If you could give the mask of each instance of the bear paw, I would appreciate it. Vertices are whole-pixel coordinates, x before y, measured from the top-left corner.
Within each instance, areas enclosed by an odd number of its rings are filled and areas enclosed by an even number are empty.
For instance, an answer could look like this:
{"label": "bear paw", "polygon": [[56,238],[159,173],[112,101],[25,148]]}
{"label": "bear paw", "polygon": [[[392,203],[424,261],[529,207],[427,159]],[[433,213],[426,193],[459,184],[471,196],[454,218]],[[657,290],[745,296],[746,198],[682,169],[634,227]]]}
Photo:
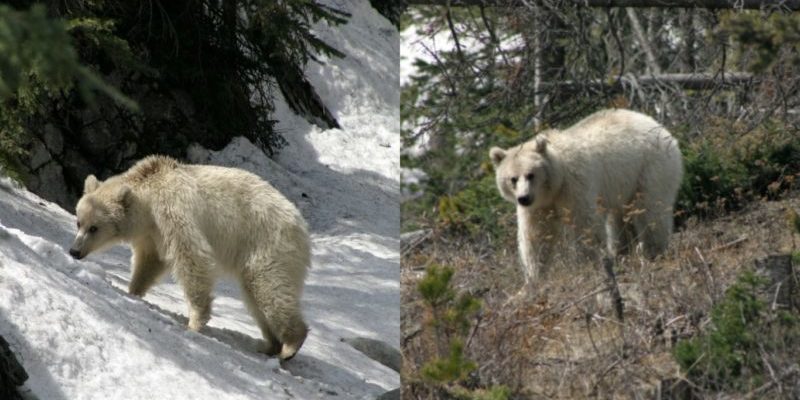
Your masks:
{"label": "bear paw", "polygon": [[281,350],[283,345],[280,342],[274,341],[261,340],[257,351],[271,357],[277,356]]}
{"label": "bear paw", "polygon": [[287,361],[294,357],[298,351],[302,343],[293,345],[291,344],[283,344],[280,352],[279,357],[282,361]]}

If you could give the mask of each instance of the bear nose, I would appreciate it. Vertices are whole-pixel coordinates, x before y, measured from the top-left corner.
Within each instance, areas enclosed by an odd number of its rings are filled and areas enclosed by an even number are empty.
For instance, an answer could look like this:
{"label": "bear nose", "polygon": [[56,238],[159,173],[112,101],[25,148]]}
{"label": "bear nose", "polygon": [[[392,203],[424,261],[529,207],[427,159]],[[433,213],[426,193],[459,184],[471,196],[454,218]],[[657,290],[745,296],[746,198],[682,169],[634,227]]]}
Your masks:
{"label": "bear nose", "polygon": [[72,257],[76,259],[80,259],[81,257],[80,251],[75,249],[71,249],[70,248],[69,253]]}
{"label": "bear nose", "polygon": [[532,202],[531,196],[527,195],[523,196],[521,196],[517,199],[519,204],[523,206],[529,206],[533,203]]}

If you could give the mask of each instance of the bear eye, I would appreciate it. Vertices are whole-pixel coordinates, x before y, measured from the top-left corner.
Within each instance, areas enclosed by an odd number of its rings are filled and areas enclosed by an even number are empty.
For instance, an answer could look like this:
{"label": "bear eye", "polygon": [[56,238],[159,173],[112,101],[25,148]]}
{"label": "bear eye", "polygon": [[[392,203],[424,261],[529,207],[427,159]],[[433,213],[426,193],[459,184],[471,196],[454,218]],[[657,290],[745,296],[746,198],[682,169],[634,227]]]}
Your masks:
{"label": "bear eye", "polygon": [[510,180],[512,184],[512,185],[516,185],[516,184],[518,180],[518,178],[517,177],[514,177],[510,178]]}
{"label": "bear eye", "polygon": [[99,229],[95,226],[91,226],[89,229],[89,233],[94,233]]}
{"label": "bear eye", "polygon": [[77,223],[77,228],[80,229],[81,224],[78,220]]}
{"label": "bear eye", "polygon": [[530,173],[526,175],[526,179],[530,181],[532,181],[534,178],[534,174],[532,173]]}

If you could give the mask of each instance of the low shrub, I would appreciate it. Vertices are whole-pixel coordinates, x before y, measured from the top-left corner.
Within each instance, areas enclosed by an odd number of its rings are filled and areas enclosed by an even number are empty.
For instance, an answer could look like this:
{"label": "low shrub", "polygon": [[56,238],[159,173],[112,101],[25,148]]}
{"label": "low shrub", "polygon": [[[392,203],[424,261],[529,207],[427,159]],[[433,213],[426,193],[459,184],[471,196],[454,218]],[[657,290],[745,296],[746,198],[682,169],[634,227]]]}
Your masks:
{"label": "low shrub", "polygon": [[478,368],[478,364],[465,356],[465,342],[472,325],[471,321],[481,309],[481,302],[470,294],[456,292],[451,283],[454,273],[452,268],[434,264],[428,267],[426,274],[419,282],[417,286],[429,315],[426,325],[433,337],[434,347],[430,349],[433,356],[423,364],[419,371],[421,378],[420,384],[427,386],[419,389],[428,391],[436,398],[449,398],[467,400],[506,400],[511,392],[505,386],[493,386],[486,388],[476,387],[471,376]]}
{"label": "low shrub", "polygon": [[674,350],[674,357],[689,380],[703,388],[716,391],[722,390],[748,391],[763,384],[772,372],[770,370],[788,362],[796,362],[797,353],[800,348],[800,320],[797,315],[785,310],[772,311],[758,295],[767,285],[766,279],[748,271],[740,275],[735,284],[728,288],[723,299],[712,308],[710,327],[706,333],[678,343]]}

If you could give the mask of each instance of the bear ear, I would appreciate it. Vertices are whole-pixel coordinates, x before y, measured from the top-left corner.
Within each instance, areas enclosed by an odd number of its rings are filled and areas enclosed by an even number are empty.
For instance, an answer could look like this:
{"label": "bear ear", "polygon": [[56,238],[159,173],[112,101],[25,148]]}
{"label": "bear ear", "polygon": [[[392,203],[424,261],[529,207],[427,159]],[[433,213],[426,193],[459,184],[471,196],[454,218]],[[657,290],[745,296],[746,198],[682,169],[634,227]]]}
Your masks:
{"label": "bear ear", "polygon": [[84,194],[87,194],[92,192],[96,190],[99,186],[101,182],[93,175],[90,175],[86,177],[84,184]]}
{"label": "bear ear", "polygon": [[540,135],[536,137],[536,151],[541,154],[544,154],[546,150],[548,144],[548,140],[546,136],[545,136]]}
{"label": "bear ear", "polygon": [[132,198],[132,191],[129,185],[123,185],[118,189],[117,196],[117,201],[121,204],[126,208],[129,206]]}
{"label": "bear ear", "polygon": [[496,167],[506,156],[506,151],[498,147],[494,147],[490,149],[490,157],[492,161],[492,162]]}

